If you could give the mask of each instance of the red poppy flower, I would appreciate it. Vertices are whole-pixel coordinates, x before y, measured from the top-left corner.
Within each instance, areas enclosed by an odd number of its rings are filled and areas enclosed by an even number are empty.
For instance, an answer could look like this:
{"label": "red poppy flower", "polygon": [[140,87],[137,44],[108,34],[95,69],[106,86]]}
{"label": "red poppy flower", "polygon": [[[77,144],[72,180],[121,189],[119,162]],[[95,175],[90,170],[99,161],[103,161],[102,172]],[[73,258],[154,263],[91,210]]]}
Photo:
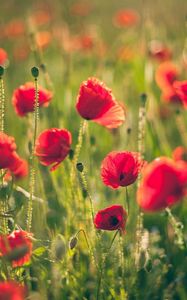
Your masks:
{"label": "red poppy flower", "polygon": [[165,61],[171,59],[172,54],[170,49],[163,45],[162,42],[155,40],[154,40],[150,42],[149,47],[149,53],[150,57],[160,62]]}
{"label": "red poppy flower", "polygon": [[75,48],[77,48],[77,50],[89,50],[93,48],[94,44],[94,42],[92,36],[88,34],[83,34],[85,35],[80,35],[75,37],[74,40]]}
{"label": "red poppy flower", "polygon": [[0,299],[3,300],[24,300],[25,298],[25,290],[24,286],[19,285],[17,282],[10,281],[6,281],[4,282],[0,282]]}
{"label": "red poppy flower", "polygon": [[94,218],[94,224],[97,229],[107,230],[111,231],[119,229],[123,231],[125,230],[125,226],[127,217],[127,214],[122,205],[113,205],[102,210],[98,211]]}
{"label": "red poppy flower", "polygon": [[187,148],[181,146],[177,146],[179,147],[175,148],[172,154],[173,159],[176,161],[186,161],[187,163]]}
{"label": "red poppy flower", "polygon": [[158,66],[156,73],[156,77],[155,77],[157,85],[159,86],[161,90],[164,90],[167,86],[171,87],[174,82],[177,78],[179,74],[177,67],[171,62],[167,61],[168,62],[164,62]]}
{"label": "red poppy flower", "polygon": [[15,61],[22,61],[27,59],[29,55],[30,51],[29,45],[26,42],[25,44],[25,39],[24,42],[20,42],[19,45],[15,45],[15,47],[13,49],[13,56]]}
{"label": "red poppy flower", "polygon": [[[11,259],[12,261],[12,266],[15,267],[21,266],[26,263],[29,262],[32,252],[32,239],[31,241],[32,234],[22,230],[16,230],[11,233],[12,234],[6,235],[1,235],[0,238],[0,256],[5,256],[10,257],[12,254],[13,259]],[[17,256],[18,257],[13,257],[16,252]]]}
{"label": "red poppy flower", "polygon": [[23,36],[25,32],[25,27],[24,22],[20,19],[14,19],[12,20],[4,26],[3,32],[5,37],[10,38],[16,38],[20,36]]}
{"label": "red poppy flower", "polygon": [[[28,82],[23,85],[22,85],[14,91],[12,101],[16,112],[20,117],[24,116],[28,113],[34,111],[35,95],[35,87],[33,82]],[[52,93],[49,91],[40,87],[39,88],[39,106],[44,106],[44,107],[48,106],[50,101],[52,97]]]}
{"label": "red poppy flower", "polygon": [[0,65],[3,66],[5,65],[8,58],[7,52],[2,48],[0,48]]}
{"label": "red poppy flower", "polygon": [[52,19],[52,17],[51,12],[50,12],[43,10],[38,10],[40,11],[36,11],[31,17],[32,22],[38,26],[45,25],[49,23]]}
{"label": "red poppy flower", "polygon": [[132,26],[137,24],[140,18],[139,14],[134,10],[130,9],[122,9],[118,11],[117,11],[113,18],[113,22],[115,26],[120,27],[127,27]]}
{"label": "red poppy flower", "polygon": [[170,159],[165,157],[157,159],[147,165],[143,173],[143,177],[140,186],[138,190],[137,197],[138,204],[146,211],[157,211],[173,205],[179,201],[186,194],[187,190],[187,170],[184,166],[183,162],[179,162],[177,163]]}
{"label": "red poppy flower", "polygon": [[24,177],[28,175],[28,165],[27,161],[21,158],[16,154],[15,154],[13,158],[12,165],[10,167],[10,171],[14,174],[15,178],[19,179],[20,178]]}
{"label": "red poppy flower", "polygon": [[125,119],[125,115],[124,110],[121,105],[117,103],[112,94],[111,90],[106,87],[102,82],[95,78],[89,78],[88,80],[83,82],[80,87],[79,94],[77,99],[76,108],[78,112],[83,118],[88,120],[92,120],[97,123],[108,128],[117,128],[123,123]]}
{"label": "red poppy flower", "polygon": [[46,166],[52,165],[52,166],[51,170],[55,170],[60,163],[65,159],[68,154],[70,150],[70,146],[72,142],[71,134],[68,130],[64,129],[51,128],[53,129],[46,130],[42,132],[39,136],[36,141],[35,154],[39,159],[40,163]]}
{"label": "red poppy flower", "polygon": [[71,14],[74,15],[82,17],[88,16],[92,9],[92,8],[89,2],[85,1],[81,1],[74,3],[71,7]]}
{"label": "red poppy flower", "polygon": [[141,159],[139,153],[126,151],[122,152],[113,151],[108,154],[104,159],[101,166],[101,177],[104,184],[111,187],[115,189],[121,186],[127,186],[135,182],[141,169],[142,168],[144,163]]}
{"label": "red poppy flower", "polygon": [[182,104],[181,98],[179,96],[176,91],[176,90],[173,85],[177,78],[179,73],[176,67],[173,63],[169,62],[165,62],[161,64],[160,64],[156,72],[156,76],[155,78],[158,86],[159,86],[163,93],[163,99],[169,102]]}
{"label": "red poppy flower", "polygon": [[182,103],[187,110],[187,80],[183,81],[175,81],[173,85],[175,91],[178,96],[181,100]]}
{"label": "red poppy flower", "polygon": [[12,166],[13,162],[15,153],[16,155],[15,149],[16,151],[16,146],[14,138],[5,134],[2,132],[0,132],[0,169],[10,168]]}
{"label": "red poppy flower", "polygon": [[43,49],[47,48],[51,42],[52,40],[52,34],[48,31],[41,31],[37,33],[36,36],[36,40],[38,47],[42,48]]}

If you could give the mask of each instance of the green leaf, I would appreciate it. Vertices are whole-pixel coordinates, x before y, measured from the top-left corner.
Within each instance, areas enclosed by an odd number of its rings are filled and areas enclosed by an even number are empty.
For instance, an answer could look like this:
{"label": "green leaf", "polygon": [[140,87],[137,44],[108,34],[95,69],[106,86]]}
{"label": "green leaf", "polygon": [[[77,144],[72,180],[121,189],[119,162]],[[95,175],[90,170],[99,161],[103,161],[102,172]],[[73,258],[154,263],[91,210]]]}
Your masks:
{"label": "green leaf", "polygon": [[44,247],[40,247],[36,248],[33,252],[33,255],[38,256],[42,256],[47,249]]}

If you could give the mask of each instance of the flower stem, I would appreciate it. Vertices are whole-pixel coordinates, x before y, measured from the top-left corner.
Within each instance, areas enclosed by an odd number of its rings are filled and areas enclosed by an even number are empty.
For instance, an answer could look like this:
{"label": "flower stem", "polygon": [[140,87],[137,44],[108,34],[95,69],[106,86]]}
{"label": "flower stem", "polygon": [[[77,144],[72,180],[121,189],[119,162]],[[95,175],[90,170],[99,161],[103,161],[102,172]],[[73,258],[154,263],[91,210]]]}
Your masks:
{"label": "flower stem", "polygon": [[35,159],[34,153],[35,145],[36,140],[38,123],[39,115],[39,103],[38,84],[38,78],[37,80],[38,74],[35,74],[33,69],[36,71],[39,69],[35,68],[36,67],[32,68],[32,73],[35,78],[35,93],[34,112],[34,130],[32,148],[30,158],[30,175],[29,190],[30,196],[28,200],[27,213],[27,218],[26,222],[27,226],[27,231],[29,232],[31,231],[32,223],[32,211],[33,209],[32,204],[34,195],[35,187],[36,176]]}
{"label": "flower stem", "polygon": [[76,145],[73,159],[72,164],[72,165],[70,176],[71,184],[72,186],[75,178],[75,170],[78,160],[80,152],[82,146],[83,138],[84,133],[86,128],[87,122],[88,121],[84,120],[80,123],[80,126],[78,136],[78,140]]}
{"label": "flower stem", "polygon": [[5,98],[4,83],[2,76],[0,76],[0,131],[3,132],[4,132],[4,126],[5,110]]}
{"label": "flower stem", "polygon": [[82,188],[86,196],[89,200],[90,204],[90,213],[93,225],[94,223],[94,210],[92,198],[88,190],[88,185],[87,183],[85,171],[83,170],[84,171],[80,172],[80,176],[81,180]]}
{"label": "flower stem", "polygon": [[[146,109],[145,105],[146,105],[147,96],[146,94],[142,94],[140,97],[141,102],[139,110],[139,117],[138,136],[138,151],[141,159],[144,159],[145,145],[145,135],[146,115]],[[141,247],[141,240],[143,229],[143,219],[144,215],[139,208],[137,221],[136,238],[136,242],[135,259],[137,267],[138,269],[139,267],[139,262]],[[138,187],[140,184],[140,175],[139,173],[138,180]]]}
{"label": "flower stem", "polygon": [[127,210],[128,216],[130,212],[130,208],[129,199],[128,188],[127,187],[125,188],[126,194],[126,198]]}
{"label": "flower stem", "polygon": [[[4,72],[4,68],[0,66],[0,131],[3,132],[4,132],[5,110],[5,99],[4,82],[3,78]],[[8,233],[8,220],[6,217],[6,212],[8,208],[6,197],[6,196],[2,199],[0,199],[0,211],[2,220],[1,225],[2,231],[4,234]],[[4,184],[4,177],[5,173],[4,170],[2,170],[0,171],[1,175],[1,188],[3,188]]]}
{"label": "flower stem", "polygon": [[170,209],[171,208],[166,208],[165,210],[168,216],[168,219],[172,227],[173,227],[176,238],[176,243],[179,247],[179,248],[183,250],[187,247],[186,246],[184,238],[184,235],[182,229],[183,231],[183,225],[182,223],[177,221],[173,215]]}
{"label": "flower stem", "polygon": [[112,239],[109,247],[107,252],[104,257],[104,259],[102,259],[100,270],[100,274],[98,282],[97,289],[96,299],[99,300],[101,287],[103,274],[106,261],[108,255],[110,251],[117,236],[117,234],[121,231],[117,230],[114,235]]}

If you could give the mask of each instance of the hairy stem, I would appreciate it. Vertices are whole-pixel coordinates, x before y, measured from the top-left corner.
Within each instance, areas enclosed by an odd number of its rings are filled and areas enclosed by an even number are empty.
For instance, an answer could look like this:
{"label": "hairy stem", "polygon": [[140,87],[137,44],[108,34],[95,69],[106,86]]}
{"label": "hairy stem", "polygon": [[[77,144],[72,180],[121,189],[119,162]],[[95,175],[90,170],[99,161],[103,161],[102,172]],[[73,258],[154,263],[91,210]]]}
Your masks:
{"label": "hairy stem", "polygon": [[30,175],[29,190],[30,196],[28,201],[27,212],[27,221],[26,219],[27,227],[27,231],[30,232],[31,230],[32,224],[32,220],[33,200],[35,188],[36,175],[35,160],[34,152],[36,139],[37,133],[38,122],[39,116],[39,102],[38,85],[38,81],[36,77],[35,80],[35,94],[34,113],[34,128],[33,141],[31,153],[30,158]]}

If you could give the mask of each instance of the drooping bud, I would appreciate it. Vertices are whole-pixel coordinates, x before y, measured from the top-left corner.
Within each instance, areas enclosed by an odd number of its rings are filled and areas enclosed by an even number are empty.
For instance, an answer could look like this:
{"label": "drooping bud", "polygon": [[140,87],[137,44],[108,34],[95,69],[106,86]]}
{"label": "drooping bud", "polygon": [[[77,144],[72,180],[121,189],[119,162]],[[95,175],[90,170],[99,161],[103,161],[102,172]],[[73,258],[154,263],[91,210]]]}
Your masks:
{"label": "drooping bud", "polygon": [[78,238],[75,236],[71,237],[71,238],[69,242],[69,248],[72,250],[75,248],[78,242]]}
{"label": "drooping bud", "polygon": [[67,248],[66,246],[66,242],[64,236],[63,236],[60,234],[58,234],[55,238],[52,243],[52,257],[56,260],[63,260],[61,259],[65,256]]}

